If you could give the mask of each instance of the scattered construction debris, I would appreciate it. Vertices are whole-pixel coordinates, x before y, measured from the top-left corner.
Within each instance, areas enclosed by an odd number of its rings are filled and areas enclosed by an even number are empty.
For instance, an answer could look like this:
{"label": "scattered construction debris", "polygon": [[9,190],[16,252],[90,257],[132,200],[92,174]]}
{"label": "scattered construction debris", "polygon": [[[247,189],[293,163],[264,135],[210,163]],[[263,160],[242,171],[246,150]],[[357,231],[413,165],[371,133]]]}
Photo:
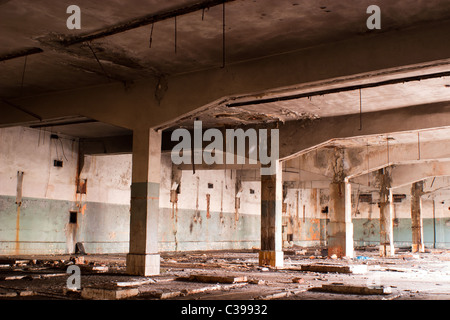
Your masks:
{"label": "scattered construction debris", "polygon": [[[86,299],[93,300],[153,299],[157,300],[226,299],[230,298],[240,300],[258,299],[262,300],[285,299],[341,299],[336,294],[341,294],[342,299],[382,299],[388,300],[401,299],[422,299],[436,296],[440,299],[450,299],[450,265],[441,263],[450,258],[449,250],[419,254],[419,258],[404,259],[404,255],[387,258],[379,257],[377,250],[360,252],[354,256],[363,256],[371,259],[332,259],[322,256],[322,251],[317,249],[313,252],[315,260],[313,264],[309,257],[312,250],[294,249],[306,254],[293,254],[285,256],[285,268],[259,267],[257,251],[222,251],[191,253],[174,253],[162,254],[161,275],[149,277],[127,276],[125,265],[126,255],[68,255],[26,258],[0,257],[0,300],[17,299]],[[69,275],[66,268],[75,264],[81,269],[81,288],[70,289],[66,286]]]}
{"label": "scattered construction debris", "polygon": [[291,282],[296,283],[303,283],[305,282],[304,278],[299,278],[297,277],[291,280],[293,281]]}

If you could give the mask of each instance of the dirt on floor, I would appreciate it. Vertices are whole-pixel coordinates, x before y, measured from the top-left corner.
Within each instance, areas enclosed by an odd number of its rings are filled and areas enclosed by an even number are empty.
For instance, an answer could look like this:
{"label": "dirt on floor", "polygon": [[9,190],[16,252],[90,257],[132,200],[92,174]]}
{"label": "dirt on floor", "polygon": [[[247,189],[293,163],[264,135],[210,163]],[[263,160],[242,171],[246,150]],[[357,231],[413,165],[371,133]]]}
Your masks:
{"label": "dirt on floor", "polygon": [[[145,300],[426,300],[450,300],[450,250],[427,249],[425,253],[412,253],[408,250],[399,250],[394,258],[381,258],[375,248],[358,248],[354,259],[331,259],[323,256],[324,250],[320,248],[303,248],[297,247],[285,251],[283,268],[274,269],[258,266],[258,250],[167,253],[161,253],[161,275],[150,277],[131,276],[126,274],[126,255],[73,255],[0,257],[0,300],[28,300],[42,299],[75,300],[82,299],[107,300],[122,299]],[[80,288],[71,288],[73,274],[68,272],[68,268],[74,264],[80,271]]]}

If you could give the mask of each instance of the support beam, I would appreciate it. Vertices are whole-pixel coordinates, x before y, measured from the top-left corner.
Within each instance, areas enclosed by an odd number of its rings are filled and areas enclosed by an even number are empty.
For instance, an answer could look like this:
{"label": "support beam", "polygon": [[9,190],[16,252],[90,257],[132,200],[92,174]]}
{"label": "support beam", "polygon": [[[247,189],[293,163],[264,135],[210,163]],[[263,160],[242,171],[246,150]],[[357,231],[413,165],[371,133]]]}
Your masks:
{"label": "support beam", "polygon": [[[409,185],[415,182],[434,177],[443,176],[450,176],[450,162],[447,158],[442,160],[428,161],[413,163],[395,163],[390,165],[391,184],[391,188],[397,188]],[[352,182],[364,185],[370,184],[372,186],[377,185],[378,181],[378,176],[375,174],[370,174],[369,178],[365,175],[361,175],[351,179]],[[445,148],[446,143],[442,142],[442,148]]]}
{"label": "support beam", "polygon": [[261,175],[261,250],[259,254],[259,263],[261,266],[282,267],[283,263],[282,238],[282,167],[280,161],[277,161],[275,165],[276,167],[274,175]]}
{"label": "support beam", "polygon": [[173,8],[160,12],[151,14],[138,18],[112,25],[102,29],[94,31],[89,33],[62,39],[60,43],[65,46],[70,46],[72,45],[95,40],[121,33],[148,25],[174,18],[192,13],[204,9],[208,9],[225,3],[235,1],[233,0],[207,0],[189,5],[185,5],[177,8]]}
{"label": "support beam", "polygon": [[346,257],[353,257],[354,252],[353,247],[353,226],[351,218],[351,210],[352,206],[351,201],[351,183],[339,181],[333,181],[330,186],[329,221],[327,227],[328,257],[335,255],[339,258]]}
{"label": "support beam", "polygon": [[133,138],[133,153],[131,199],[130,236],[130,249],[127,258],[127,273],[133,275],[147,276],[160,274],[160,258],[158,244],[158,226],[159,204],[160,178],[161,144],[161,133],[150,129],[150,131],[145,130],[141,131],[135,131]]}
{"label": "support beam", "polygon": [[[360,145],[359,147],[354,146],[348,147],[345,156],[347,162],[353,164],[347,168],[346,174],[351,179],[376,171],[388,165],[387,161],[389,153],[389,161],[391,165],[402,164],[419,164],[437,160],[442,161],[450,161],[450,140],[434,140],[422,141],[420,145],[420,159],[418,159],[418,147],[417,143],[396,143],[389,146],[389,151],[386,145],[371,145],[369,148],[364,142],[373,139],[380,139],[379,134],[374,136],[358,137],[338,139],[333,139],[328,145],[338,144],[345,145],[349,145],[353,142],[357,141]],[[331,167],[332,163],[326,161],[333,153],[333,149],[328,148],[326,144],[319,148],[302,154],[298,157],[287,161],[287,168],[298,176],[298,166],[302,171],[302,177],[307,173],[331,177]],[[428,130],[423,133],[423,135],[444,134],[449,129],[441,128],[442,129]],[[404,132],[405,136],[417,136],[418,132]],[[393,137],[397,136],[394,132]]]}
{"label": "support beam", "polygon": [[421,197],[423,194],[423,185],[424,187],[423,181],[413,183],[411,190],[411,216],[412,224],[411,228],[412,230],[412,252],[424,252],[423,230],[422,207],[422,201]]}
{"label": "support beam", "polygon": [[334,178],[330,185],[329,215],[329,219],[327,227],[328,257],[335,255],[339,258],[346,257],[353,257],[353,227],[351,215],[352,206],[351,197],[351,185],[345,177],[344,157],[344,153],[342,150],[335,152],[334,169]]}
{"label": "support beam", "polygon": [[[290,121],[279,127],[280,141],[280,157],[283,161],[295,158],[298,154],[313,150],[320,146],[324,146],[329,142],[337,139],[385,134],[396,132],[415,131],[449,126],[449,121],[450,103],[446,102],[424,105],[414,106],[391,110],[366,113],[363,115],[367,119],[362,130],[359,130],[360,115],[356,114],[326,118],[314,121],[300,129],[300,123],[296,121]],[[421,153],[427,157],[429,151]],[[444,155],[448,152],[440,152]]]}
{"label": "support beam", "polygon": [[380,185],[380,200],[379,204],[380,212],[380,256],[384,257],[387,256],[394,256],[393,229],[393,223],[392,219],[393,215],[393,199],[391,185],[391,175],[388,167],[384,169],[380,169],[378,173],[378,178]]}

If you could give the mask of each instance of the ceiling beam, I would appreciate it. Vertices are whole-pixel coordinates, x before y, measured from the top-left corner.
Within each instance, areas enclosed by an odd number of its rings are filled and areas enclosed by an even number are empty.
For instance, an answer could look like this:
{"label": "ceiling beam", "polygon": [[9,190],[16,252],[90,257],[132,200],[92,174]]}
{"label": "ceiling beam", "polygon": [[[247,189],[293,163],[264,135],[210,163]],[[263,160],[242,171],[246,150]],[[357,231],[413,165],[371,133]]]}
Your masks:
{"label": "ceiling beam", "polygon": [[0,62],[17,58],[31,55],[43,52],[44,51],[40,48],[36,47],[31,47],[33,48],[24,48],[16,50],[6,54],[0,55]]}
{"label": "ceiling beam", "polygon": [[404,83],[408,82],[439,78],[443,77],[450,76],[450,71],[441,72],[428,74],[424,74],[413,76],[396,78],[377,82],[354,85],[342,87],[333,88],[324,90],[315,91],[292,95],[271,98],[251,100],[247,101],[237,102],[226,104],[227,107],[232,108],[237,107],[252,106],[271,103],[296,100],[303,98],[309,98],[315,96],[322,96],[328,94],[338,93],[359,90],[364,89]]}
{"label": "ceiling beam", "polygon": [[64,39],[59,42],[65,46],[69,46],[110,36],[130,30],[173,18],[220,5],[229,2],[236,1],[234,0],[207,0],[188,5],[182,6],[178,8],[174,8],[159,12],[150,14],[145,16],[120,23],[88,33]]}

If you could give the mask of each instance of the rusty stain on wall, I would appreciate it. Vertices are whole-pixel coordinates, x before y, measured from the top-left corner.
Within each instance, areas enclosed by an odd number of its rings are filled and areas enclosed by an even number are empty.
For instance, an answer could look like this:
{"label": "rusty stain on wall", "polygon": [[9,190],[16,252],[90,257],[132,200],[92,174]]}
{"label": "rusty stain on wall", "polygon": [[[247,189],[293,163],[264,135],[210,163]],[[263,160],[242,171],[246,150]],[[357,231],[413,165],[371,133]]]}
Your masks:
{"label": "rusty stain on wall", "polygon": [[16,254],[19,254],[20,250],[20,211],[22,203],[22,192],[23,180],[24,172],[18,170],[17,175],[17,182],[16,203],[17,207],[16,226],[15,249]]}
{"label": "rusty stain on wall", "polygon": [[239,197],[235,197],[235,222],[238,222],[239,220],[239,215],[240,203],[240,199]]}
{"label": "rusty stain on wall", "polygon": [[310,236],[309,240],[320,240],[321,237],[319,236],[321,235],[320,228],[320,219],[311,219],[311,225],[309,229],[309,232]]}
{"label": "rusty stain on wall", "polygon": [[221,197],[220,212],[219,216],[220,220],[220,223],[223,225],[225,223],[223,211],[223,194],[224,196],[223,180],[221,183]]}
{"label": "rusty stain on wall", "polygon": [[206,206],[207,210],[206,211],[206,215],[207,219],[210,219],[211,218],[210,209],[210,200],[211,196],[210,194],[206,194]]}

